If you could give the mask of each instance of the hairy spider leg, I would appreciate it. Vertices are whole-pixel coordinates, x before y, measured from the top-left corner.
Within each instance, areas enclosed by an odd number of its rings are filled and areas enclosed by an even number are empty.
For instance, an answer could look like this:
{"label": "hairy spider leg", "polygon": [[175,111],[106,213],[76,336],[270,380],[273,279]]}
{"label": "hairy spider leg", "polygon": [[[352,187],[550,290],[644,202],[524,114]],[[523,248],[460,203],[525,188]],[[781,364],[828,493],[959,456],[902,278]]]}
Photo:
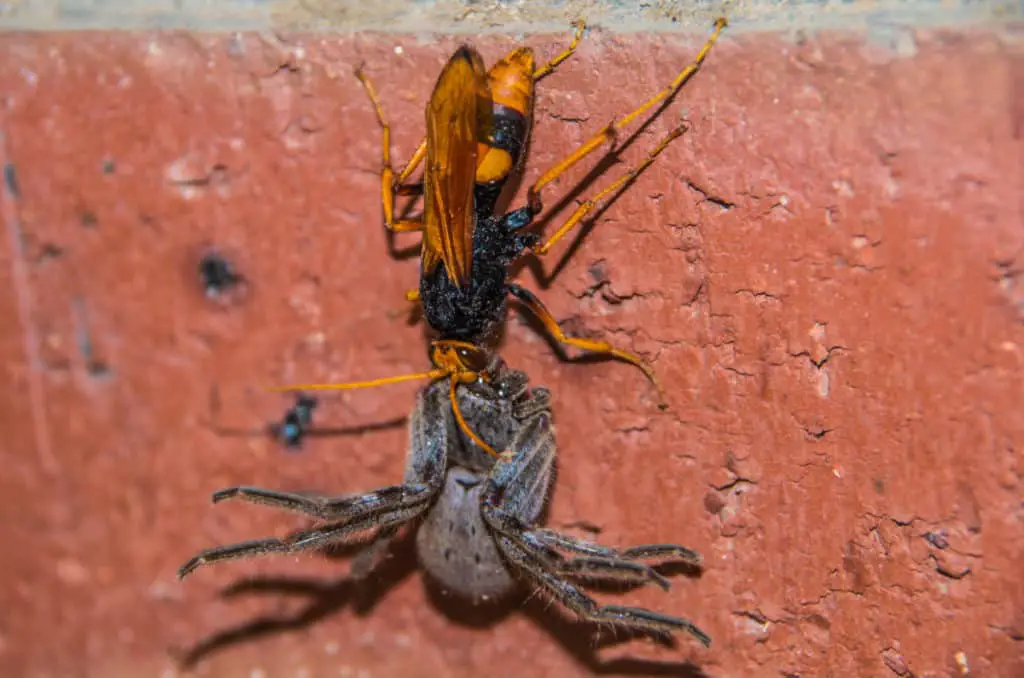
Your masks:
{"label": "hairy spider leg", "polygon": [[[519,435],[513,456],[501,458],[487,478],[481,501],[482,514],[502,554],[530,580],[557,601],[586,620],[661,635],[684,630],[706,646],[711,644],[711,638],[688,619],[662,614],[641,608],[601,605],[568,579],[573,578],[614,580],[636,584],[653,583],[668,589],[669,582],[646,564],[634,562],[637,557],[682,555],[684,560],[692,560],[693,552],[684,547],[672,545],[649,545],[620,550],[583,542],[547,529],[533,529],[517,516],[523,509],[522,500],[529,500],[531,493],[522,491],[525,487],[535,484],[537,470],[549,466],[555,451],[551,430],[542,417],[529,423]],[[568,558],[557,551],[558,547],[584,557]]]}

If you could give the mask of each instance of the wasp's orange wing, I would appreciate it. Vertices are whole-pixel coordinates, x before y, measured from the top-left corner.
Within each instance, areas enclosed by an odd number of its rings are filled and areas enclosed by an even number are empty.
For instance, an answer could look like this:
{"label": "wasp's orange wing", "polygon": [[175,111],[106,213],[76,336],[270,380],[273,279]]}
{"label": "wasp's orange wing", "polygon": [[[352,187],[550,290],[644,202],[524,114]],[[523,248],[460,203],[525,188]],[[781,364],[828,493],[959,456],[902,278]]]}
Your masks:
{"label": "wasp's orange wing", "polygon": [[472,258],[472,241],[475,218],[473,195],[480,129],[491,109],[486,69],[480,56],[469,47],[463,46],[452,56],[439,77],[426,111],[427,140],[424,179],[424,236],[421,258],[423,274],[432,271],[440,261],[444,263],[449,279],[462,287],[469,281]]}

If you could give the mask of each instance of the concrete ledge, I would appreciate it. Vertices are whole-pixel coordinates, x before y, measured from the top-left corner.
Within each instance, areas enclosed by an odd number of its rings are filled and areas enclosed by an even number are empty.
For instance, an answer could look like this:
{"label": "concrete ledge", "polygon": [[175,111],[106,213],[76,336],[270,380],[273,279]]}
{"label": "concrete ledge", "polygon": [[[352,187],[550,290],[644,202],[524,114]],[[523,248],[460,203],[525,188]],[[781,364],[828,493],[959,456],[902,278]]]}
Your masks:
{"label": "concrete ledge", "polygon": [[559,2],[538,2],[534,0],[377,0],[371,3],[333,0],[17,0],[0,4],[0,29],[28,30],[183,29],[196,31],[279,30],[422,32],[454,34],[492,32],[550,32],[562,30],[567,22],[583,16],[593,25],[621,32],[703,31],[712,17],[724,13],[733,22],[732,32],[842,29],[861,30],[893,26],[928,27],[1006,24],[1024,19],[1024,4],[1015,0],[971,1],[881,0],[874,2],[859,0],[706,0],[701,2],[610,0],[566,0]]}

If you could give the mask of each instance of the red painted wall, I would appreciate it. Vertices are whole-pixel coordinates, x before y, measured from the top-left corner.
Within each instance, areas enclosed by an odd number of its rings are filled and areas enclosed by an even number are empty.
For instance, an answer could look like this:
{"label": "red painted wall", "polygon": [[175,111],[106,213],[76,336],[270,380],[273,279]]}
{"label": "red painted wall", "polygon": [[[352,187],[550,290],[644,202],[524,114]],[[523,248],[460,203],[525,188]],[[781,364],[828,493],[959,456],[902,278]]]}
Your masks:
{"label": "red painted wall", "polygon": [[[211,422],[255,431],[291,402],[261,387],[299,381],[361,379],[426,369],[422,327],[405,324],[403,292],[416,284],[416,261],[389,257],[378,197],[379,130],[352,68],[365,61],[395,129],[395,155],[406,159],[423,133],[422,105],[454,40],[425,44],[392,36],[262,38],[121,34],[8,34],[0,38],[3,153],[17,180],[4,194],[0,278],[0,357],[5,368],[0,472],[0,675],[24,677],[178,675],[177,659],[199,648],[196,676],[563,676],[606,670],[676,676],[688,660],[709,676],[947,676],[1024,674],[1021,560],[1024,322],[1020,55],[988,34],[921,34],[903,58],[849,36],[823,35],[798,44],[767,35],[730,34],[673,104],[622,155],[635,162],[684,110],[693,127],[601,217],[547,290],[526,267],[520,276],[576,334],[600,336],[649,356],[668,389],[670,409],[660,413],[640,372],[622,363],[561,363],[542,338],[513,315],[503,351],[510,363],[554,390],[561,465],[549,525],[591,524],[610,545],[677,540],[705,554],[704,577],[603,599],[688,616],[715,638],[706,652],[683,637],[675,649],[640,641],[606,647],[544,600],[532,600],[491,625],[462,624],[427,599],[406,547],[366,591],[345,585],[346,561],[307,556],[220,565],[179,584],[174,569],[199,548],[294,530],[304,520],[244,504],[210,507],[211,491],[236,484],[349,493],[398,481],[407,437],[401,425],[344,437],[312,439],[301,454],[288,454],[260,436],[220,436]],[[528,181],[605,123],[672,78],[699,46],[666,38],[593,36],[540,90]],[[330,428],[387,422],[408,414],[417,384],[330,396],[316,414]],[[194,269],[207,246],[218,246],[250,281],[246,294],[226,304],[204,299]],[[289,580],[290,586],[220,597],[222,589],[253,574]],[[552,207],[594,166],[591,161],[550,189]],[[511,45],[489,37],[475,42],[491,61]],[[530,41],[551,56],[561,37]],[[584,189],[583,196],[612,180],[614,168]],[[562,245],[544,264],[550,271],[568,248]]]}

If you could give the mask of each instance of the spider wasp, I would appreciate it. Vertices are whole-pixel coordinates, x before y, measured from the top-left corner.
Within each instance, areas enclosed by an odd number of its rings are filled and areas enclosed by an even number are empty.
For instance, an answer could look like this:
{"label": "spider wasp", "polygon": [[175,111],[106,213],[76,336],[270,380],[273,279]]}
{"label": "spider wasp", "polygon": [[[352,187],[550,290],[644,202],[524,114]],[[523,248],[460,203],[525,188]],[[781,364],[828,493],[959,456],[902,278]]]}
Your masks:
{"label": "spider wasp", "polygon": [[[527,205],[505,214],[495,214],[498,197],[520,163],[531,124],[535,84],[573,54],[583,34],[584,24],[578,21],[571,44],[546,65],[537,68],[531,47],[516,48],[487,71],[481,55],[465,44],[453,54],[439,76],[426,109],[426,136],[404,168],[396,175],[390,159],[390,129],[373,86],[361,68],[355,71],[374,107],[382,132],[381,194],[386,228],[393,233],[422,232],[420,286],[406,294],[407,300],[421,304],[427,323],[439,337],[431,343],[432,371],[353,383],[292,386],[283,389],[353,389],[424,378],[450,380],[450,398],[459,425],[482,449],[498,454],[468,428],[458,409],[455,385],[490,378],[485,368],[495,331],[505,319],[509,295],[530,309],[559,343],[595,353],[610,355],[638,366],[663,395],[653,369],[641,358],[603,341],[566,336],[549,310],[531,291],[509,280],[509,266],[528,253],[543,256],[606,199],[634,180],[670,143],[685,131],[685,125],[677,126],[650,151],[648,156],[590,199],[583,201],[569,218],[546,240],[526,230],[543,209],[541,190],[589,154],[605,144],[614,144],[618,132],[644,113],[671,98],[700,67],[728,22],[721,17],[701,51],[668,85],[626,115],[608,124],[535,181],[527,191]],[[396,196],[420,194],[425,198],[422,217],[416,220],[395,219]],[[421,184],[405,183],[420,164],[425,165]]]}

